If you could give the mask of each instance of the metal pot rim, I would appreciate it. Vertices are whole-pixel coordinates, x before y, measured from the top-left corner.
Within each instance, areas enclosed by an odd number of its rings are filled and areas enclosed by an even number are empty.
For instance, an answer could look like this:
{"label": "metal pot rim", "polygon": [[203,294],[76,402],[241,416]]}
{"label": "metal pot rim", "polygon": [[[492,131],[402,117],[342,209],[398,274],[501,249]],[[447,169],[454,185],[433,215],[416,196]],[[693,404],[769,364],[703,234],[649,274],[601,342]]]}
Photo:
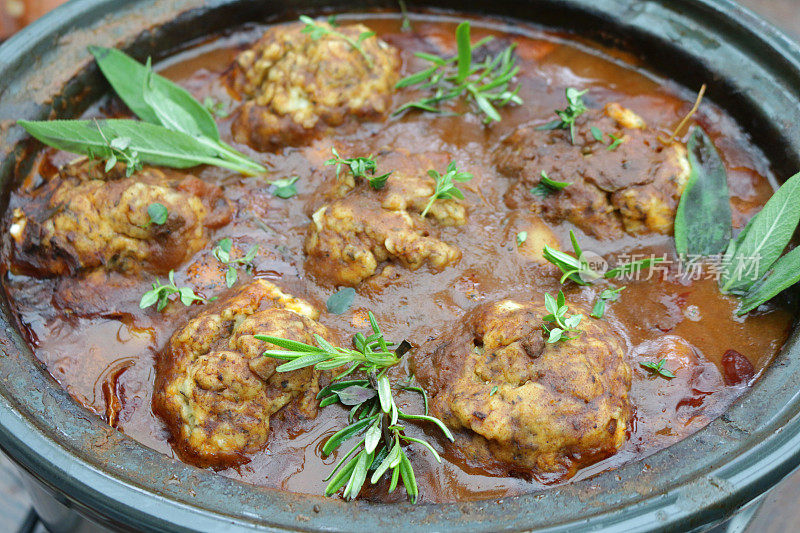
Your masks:
{"label": "metal pot rim", "polygon": [[[147,448],[107,426],[71,400],[39,364],[17,331],[6,299],[0,305],[0,446],[12,459],[54,493],[61,494],[96,518],[135,528],[164,531],[274,529],[374,531],[377,526],[385,529],[464,530],[566,530],[577,527],[629,530],[686,529],[721,519],[729,512],[761,494],[800,465],[800,336],[796,327],[784,349],[751,390],[724,415],[690,437],[644,460],[556,489],[498,500],[445,504],[389,504],[352,503],[255,487],[183,464]],[[741,106],[737,119],[772,146],[764,146],[778,171],[800,167],[800,107],[795,87],[800,86],[800,47],[774,27],[729,0],[534,0],[507,4],[485,2],[485,13],[524,18],[530,13],[543,25],[558,25],[561,17],[572,17],[578,30],[600,38],[623,35],[622,44],[635,47],[649,64],[686,84],[705,78],[726,98],[722,107]],[[264,19],[275,6],[253,0],[137,0],[122,4],[115,0],[75,0],[53,11],[0,46],[0,117],[8,123],[17,118],[42,118],[53,109],[68,109],[97,94],[80,92],[100,79],[79,39],[110,46],[121,45],[139,55],[164,54],[198,31],[219,30],[234,21]],[[14,167],[25,156],[23,132],[12,126],[0,130],[0,146],[5,156],[0,166],[5,210]],[[445,7],[464,7],[452,2],[427,2]]]}

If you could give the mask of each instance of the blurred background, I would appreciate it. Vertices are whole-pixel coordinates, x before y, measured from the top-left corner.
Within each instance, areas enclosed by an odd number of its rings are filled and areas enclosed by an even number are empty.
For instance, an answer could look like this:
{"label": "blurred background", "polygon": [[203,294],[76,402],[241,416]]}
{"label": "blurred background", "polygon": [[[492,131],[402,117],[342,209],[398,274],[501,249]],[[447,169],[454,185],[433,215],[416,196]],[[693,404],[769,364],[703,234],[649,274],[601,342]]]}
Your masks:
{"label": "blurred background", "polygon": [[[800,531],[800,472],[796,472],[763,497],[745,508],[728,523],[714,529],[712,533],[776,533]],[[47,533],[30,508],[30,496],[26,491],[9,460],[0,453],[0,533]],[[0,0],[0,40],[4,40],[66,0]],[[748,7],[782,29],[791,37],[800,43],[800,0],[739,0],[740,4]],[[83,527],[80,532],[95,533],[95,528]]]}

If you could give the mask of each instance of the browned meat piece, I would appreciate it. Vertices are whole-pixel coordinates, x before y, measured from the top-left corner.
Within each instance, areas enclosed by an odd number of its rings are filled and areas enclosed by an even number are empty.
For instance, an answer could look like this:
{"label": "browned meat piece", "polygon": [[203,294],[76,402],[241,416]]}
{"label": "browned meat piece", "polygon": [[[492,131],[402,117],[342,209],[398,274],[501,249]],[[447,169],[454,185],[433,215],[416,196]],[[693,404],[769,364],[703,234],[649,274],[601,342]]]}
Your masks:
{"label": "browned meat piece", "polygon": [[[125,178],[121,165],[104,175],[101,163],[89,161],[76,165],[68,166],[37,192],[36,196],[22,208],[15,209],[10,230],[15,246],[14,265],[21,271],[38,275],[61,275],[100,267],[130,274],[142,270],[163,274],[178,266],[207,244],[210,229],[221,227],[230,221],[232,211],[220,188],[209,184],[193,176],[147,168]],[[154,203],[160,203],[168,209],[168,218],[163,225],[149,224],[148,207]]]}
{"label": "browned meat piece", "polygon": [[[375,36],[364,39],[360,45],[369,60],[339,36],[327,35],[315,40],[308,34],[302,32],[303,24],[271,27],[255,45],[238,56],[233,73],[233,87],[246,100],[233,125],[234,139],[262,150],[269,150],[286,143],[294,144],[327,126],[340,126],[349,116],[378,117],[389,111],[394,86],[398,79],[400,62],[398,51]],[[370,29],[360,23],[336,27],[337,31],[355,40]],[[327,23],[319,22],[322,27],[331,28]]]}
{"label": "browned meat piece", "polygon": [[[495,156],[495,162],[501,172],[516,180],[506,194],[506,203],[513,208],[530,205],[533,210],[553,222],[568,220],[585,232],[601,239],[619,238],[624,232],[639,234],[653,232],[667,234],[672,232],[675,211],[690,171],[685,149],[679,142],[666,146],[657,140],[657,132],[647,128],[640,117],[617,104],[609,104],[602,110],[589,110],[576,120],[575,145],[571,145],[569,130],[537,130],[535,126],[523,126],[503,141]],[[539,185],[542,171],[552,180],[573,183],[560,191],[541,196],[530,191]],[[616,148],[609,150],[610,133],[623,140]],[[602,141],[596,140],[592,132],[592,126],[604,134]]]}
{"label": "browned meat piece", "polygon": [[575,339],[549,344],[544,341],[541,318],[548,313],[543,304],[505,300],[482,305],[466,316],[431,354],[420,355],[432,359],[416,366],[416,375],[431,394],[431,411],[451,427],[468,429],[472,438],[463,440],[466,454],[480,456],[486,449],[497,462],[513,473],[547,482],[571,477],[577,469],[614,454],[624,442],[631,414],[628,395],[631,384],[631,370],[625,362],[622,344],[607,322],[589,319],[587,311],[579,327],[581,334]]}
{"label": "browned meat piece", "polygon": [[246,462],[248,455],[263,449],[267,442],[271,416],[292,402],[301,416],[314,417],[317,409],[316,394],[319,389],[319,374],[313,367],[283,374],[274,370],[282,361],[262,356],[263,351],[274,345],[254,339],[254,335],[263,334],[314,344],[314,333],[336,343],[329,330],[315,321],[319,314],[309,303],[286,294],[267,280],[255,280],[227,300],[202,313],[175,332],[157,362],[157,373],[153,403],[155,411],[165,419],[171,433],[173,446],[184,459],[198,465],[221,468]]}
{"label": "browned meat piece", "polygon": [[456,199],[436,200],[425,219],[419,217],[434,191],[435,181],[426,174],[429,169],[443,169],[448,160],[441,154],[430,156],[392,152],[376,158],[379,169],[394,169],[382,190],[375,190],[362,180],[357,183],[346,167],[341,170],[339,177],[332,185],[322,185],[323,196],[337,199],[320,207],[313,213],[305,243],[307,257],[306,268],[321,280],[332,285],[355,285],[375,274],[380,264],[385,261],[397,262],[414,271],[425,264],[438,271],[461,258],[460,250],[432,235],[435,224],[459,226],[466,222],[466,211],[464,205]]}

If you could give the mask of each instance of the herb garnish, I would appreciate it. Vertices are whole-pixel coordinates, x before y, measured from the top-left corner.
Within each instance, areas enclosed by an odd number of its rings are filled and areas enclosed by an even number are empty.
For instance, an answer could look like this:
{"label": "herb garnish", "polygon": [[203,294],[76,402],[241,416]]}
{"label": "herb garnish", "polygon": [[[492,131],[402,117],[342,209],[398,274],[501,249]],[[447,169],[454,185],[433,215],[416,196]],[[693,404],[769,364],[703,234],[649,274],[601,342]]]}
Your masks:
{"label": "herb garnish", "polygon": [[600,129],[595,126],[591,126],[590,131],[593,137],[596,141],[601,142],[603,141],[603,133]]}
{"label": "herb garnish", "polygon": [[242,265],[250,273],[254,267],[253,262],[259,248],[258,244],[250,247],[244,256],[234,259],[231,258],[232,242],[231,238],[224,238],[218,242],[212,251],[213,255],[222,263],[228,265],[228,268],[225,275],[226,284],[228,288],[232,287],[238,279],[236,265]]}
{"label": "herb garnish", "polygon": [[495,395],[498,391],[499,389],[500,388],[496,385],[491,388],[489,395],[490,397]]}
{"label": "herb garnish", "polygon": [[330,296],[326,304],[326,307],[329,313],[339,315],[347,311],[353,303],[356,293],[354,288],[350,287],[344,287]]}
{"label": "herb garnish", "polygon": [[687,149],[691,171],[681,196],[675,217],[674,228],[675,247],[679,255],[701,255],[706,256],[720,253],[724,251],[730,239],[732,230],[729,190],[726,171],[723,163],[712,142],[700,127],[695,127],[687,144]]}
{"label": "herb garnish", "polygon": [[570,133],[571,144],[575,144],[574,132],[575,130],[575,122],[577,118],[588,110],[581,97],[589,91],[587,90],[580,91],[569,86],[564,93],[567,101],[567,107],[562,110],[556,110],[555,113],[560,118],[536,128],[538,130],[569,129]]}
{"label": "herb garnish", "polygon": [[496,107],[502,107],[510,103],[521,104],[523,100],[518,96],[519,86],[510,91],[509,84],[519,71],[513,51],[516,45],[512,44],[493,57],[488,56],[481,62],[475,62],[475,50],[494,39],[488,36],[472,45],[470,37],[470,22],[464,21],[459,24],[456,30],[457,55],[447,59],[431,54],[420,52],[414,54],[433,65],[399,81],[395,87],[399,89],[419,85],[420,89],[432,91],[434,95],[404,104],[395,111],[394,116],[412,108],[435,113],[447,113],[439,106],[444,102],[463,96],[469,102],[474,104],[481,113],[485,114],[484,123],[502,120]]}
{"label": "herb garnish", "polygon": [[800,172],[785,182],[768,201],[762,210],[751,219],[739,235],[730,242],[724,257],[720,288],[722,292],[737,294],[743,297],[742,305],[737,312],[740,316],[757,307],[793,284],[797,281],[798,252],[794,250],[781,257],[800,221]]}
{"label": "herb garnish", "polygon": [[588,285],[597,279],[602,278],[610,279],[632,274],[664,260],[659,257],[652,257],[625,263],[609,270],[604,273],[600,273],[592,269],[588,263],[582,259],[582,251],[572,230],[569,231],[575,257],[545,245],[543,249],[543,258],[560,268],[563,274],[559,282],[563,283],[569,279],[581,285]]}
{"label": "herb garnish", "polygon": [[[368,315],[373,332],[368,336],[358,333],[352,339],[354,350],[334,346],[318,335],[314,336],[317,346],[290,340],[255,334],[256,339],[274,344],[283,350],[266,350],[263,355],[288,361],[275,368],[279,373],[314,366],[319,370],[331,370],[346,367],[331,383],[316,395],[322,407],[338,403],[350,409],[349,425],[336,432],[322,445],[322,454],[328,455],[336,450],[347,440],[362,435],[353,447],[341,458],[325,481],[329,481],[324,493],[330,497],[344,487],[343,497],[348,500],[356,499],[371,471],[370,484],[376,484],[386,473],[391,472],[389,492],[394,492],[401,478],[412,503],[416,502],[419,492],[413,468],[403,445],[413,443],[425,446],[440,463],[440,456],[428,442],[405,435],[404,426],[397,424],[401,420],[428,422],[435,424],[449,440],[453,440],[452,434],[440,420],[427,414],[427,401],[425,413],[420,415],[408,414],[399,409],[393,396],[387,370],[401,362],[402,355],[411,347],[406,341],[398,345],[386,341],[373,315],[370,311]],[[342,379],[354,373],[364,374],[364,378],[346,380]]]}
{"label": "herb garnish", "polygon": [[386,173],[382,175],[375,176],[377,165],[372,155],[365,157],[359,157],[343,159],[333,147],[330,152],[335,156],[325,162],[325,166],[336,165],[336,177],[339,178],[341,167],[344,165],[348,166],[354,178],[362,178],[367,180],[372,188],[379,189],[383,188],[392,172]]}
{"label": "herb garnish", "polygon": [[299,180],[299,176],[292,176],[290,177],[269,181],[271,186],[270,191],[273,195],[283,199],[288,199],[296,195],[297,191],[295,183]]}
{"label": "herb garnish", "polygon": [[188,287],[178,287],[174,280],[174,271],[170,270],[168,277],[170,282],[167,284],[162,284],[158,277],[152,285],[152,290],[146,292],[142,297],[139,306],[143,309],[151,306],[157,304],[156,308],[159,312],[163,310],[169,301],[169,297],[174,294],[178,294],[178,299],[184,306],[190,306],[193,302],[198,301],[204,303],[215,300],[217,297],[205,298],[196,295],[192,289]]}
{"label": "herb garnish", "polygon": [[128,137],[115,137],[109,141],[104,134],[96,118],[94,121],[100,135],[106,143],[110,153],[106,161],[104,172],[107,173],[117,165],[118,161],[118,157],[122,159],[126,168],[126,177],[130,177],[135,172],[142,168],[142,164],[137,151],[130,149],[131,139]]}
{"label": "herb garnish", "polygon": [[429,210],[437,199],[447,199],[456,198],[463,199],[464,195],[453,182],[459,182],[461,183],[469,181],[473,178],[472,174],[468,172],[458,170],[455,161],[451,161],[448,165],[444,175],[433,169],[428,171],[429,176],[435,180],[435,189],[421,215],[423,219]]}
{"label": "herb garnish", "polygon": [[248,175],[264,174],[268,170],[221,141],[217,126],[209,111],[187,91],[170,81],[152,72],[149,59],[147,65],[142,65],[119,50],[89,46],[100,68],[120,98],[142,121],[122,119],[94,120],[18,121],[30,134],[45,144],[69,152],[112,161],[122,156],[128,166],[128,172],[144,163],[176,168],[185,168],[205,164],[226,168]]}
{"label": "herb garnish", "polygon": [[540,180],[539,184],[531,189],[530,191],[533,195],[538,196],[543,198],[550,195],[551,193],[559,191],[573,184],[570,182],[561,182],[550,179],[545,171],[542,171],[540,175]]}
{"label": "herb garnish", "polygon": [[225,118],[229,116],[230,112],[226,108],[225,104],[221,101],[217,101],[209,96],[204,99],[203,104],[204,106],[210,113],[219,118]]}
{"label": "herb garnish", "polygon": [[166,223],[168,216],[168,211],[166,207],[160,203],[156,202],[150,204],[147,209],[149,220],[143,227],[146,228],[153,224],[162,225]]}
{"label": "herb garnish", "polygon": [[518,247],[520,247],[526,242],[527,238],[528,235],[526,231],[521,231],[516,234],[516,243]]}
{"label": "herb garnish", "polygon": [[663,367],[667,360],[662,358],[659,362],[639,362],[640,366],[642,367],[652,374],[657,377],[662,377],[666,379],[671,379],[675,377],[675,374],[671,371]]}
{"label": "herb garnish", "polygon": [[370,31],[362,32],[355,40],[343,33],[333,28],[332,23],[330,28],[320,24],[307,16],[301,15],[298,19],[306,25],[301,32],[309,35],[312,40],[318,40],[323,37],[330,35],[341,39],[348,43],[353,49],[359,52],[364,59],[370,69],[374,66],[373,60],[365,51],[362,45],[363,41],[370,37],[374,36],[376,32]]}
{"label": "herb garnish", "polygon": [[590,316],[596,319],[601,319],[604,315],[607,302],[613,302],[619,299],[621,291],[627,287],[623,286],[615,289],[604,289],[599,296],[594,306]]}
{"label": "herb garnish", "polygon": [[608,151],[612,151],[616,149],[623,141],[622,137],[618,137],[613,134],[609,133],[608,136],[614,141],[610,143],[606,149]]}
{"label": "herb garnish", "polygon": [[[583,318],[583,314],[576,314],[566,318],[566,313],[568,312],[563,291],[559,291],[557,298],[553,298],[550,294],[545,293],[545,307],[550,314],[543,317],[542,329],[548,336],[546,343],[553,343],[570,340],[577,338],[580,332],[577,328]],[[555,327],[549,327],[546,323],[555,323]],[[575,332],[577,335],[569,336],[566,334]]]}

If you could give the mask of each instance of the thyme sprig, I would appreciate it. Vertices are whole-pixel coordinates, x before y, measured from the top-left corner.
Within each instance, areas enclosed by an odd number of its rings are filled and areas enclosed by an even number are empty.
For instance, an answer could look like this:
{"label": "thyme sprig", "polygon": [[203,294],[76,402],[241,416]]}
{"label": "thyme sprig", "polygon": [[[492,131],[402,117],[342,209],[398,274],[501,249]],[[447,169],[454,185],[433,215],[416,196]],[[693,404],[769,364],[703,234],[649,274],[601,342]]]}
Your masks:
{"label": "thyme sprig", "polygon": [[416,56],[431,63],[432,65],[401,80],[396,85],[396,89],[417,86],[422,90],[430,90],[432,95],[403,105],[395,111],[394,115],[413,109],[442,114],[451,114],[441,108],[441,104],[463,96],[469,102],[485,115],[484,123],[498,122],[502,119],[496,108],[505,106],[510,103],[521,104],[523,100],[518,96],[519,85],[511,90],[509,86],[519,70],[514,54],[515,44],[510,45],[493,57],[489,55],[482,61],[476,61],[475,54],[477,49],[494,39],[488,36],[472,45],[470,37],[470,22],[464,21],[459,24],[456,30],[457,53],[455,57],[447,58],[417,51]]}
{"label": "thyme sprig", "polygon": [[444,175],[433,169],[428,171],[429,176],[435,180],[435,189],[421,215],[424,218],[436,200],[456,198],[463,199],[464,195],[454,182],[459,182],[461,183],[469,181],[474,177],[471,173],[459,170],[454,160],[448,164]]}
{"label": "thyme sprig", "polygon": [[225,277],[227,288],[232,287],[238,279],[237,269],[237,265],[243,266],[247,272],[251,272],[254,268],[253,261],[259,249],[259,245],[254,245],[250,247],[244,256],[237,258],[231,258],[232,244],[231,238],[222,238],[213,249],[212,252],[218,261],[228,266]]}
{"label": "thyme sprig", "polygon": [[158,278],[152,284],[152,289],[144,294],[140,301],[140,308],[143,309],[156,304],[157,311],[162,311],[168,303],[171,295],[178,294],[178,300],[185,306],[189,306],[196,301],[203,303],[215,300],[217,297],[205,298],[196,295],[190,287],[178,287],[175,282],[174,277],[174,270],[170,270],[168,277],[169,283],[165,284],[161,282]]}
{"label": "thyme sprig", "polygon": [[[578,337],[580,332],[577,328],[583,318],[583,314],[575,314],[568,317],[566,316],[568,309],[563,291],[560,291],[555,299],[549,294],[545,293],[545,307],[550,314],[544,316],[543,319],[542,329],[548,337],[546,343],[556,343],[560,341],[567,341]],[[548,323],[555,323],[554,327],[548,325]],[[577,333],[574,335],[568,335],[568,333]]]}
{"label": "thyme sprig", "polygon": [[650,373],[655,377],[661,377],[667,379],[671,379],[676,377],[674,373],[665,367],[666,359],[663,358],[657,362],[652,361],[648,361],[640,362],[639,365]]}
{"label": "thyme sprig", "polygon": [[565,91],[565,95],[567,103],[567,107],[562,110],[556,110],[555,113],[559,118],[536,128],[538,130],[569,129],[571,144],[575,145],[575,140],[574,136],[575,130],[575,122],[577,118],[588,110],[583,101],[582,97],[588,90],[579,91],[569,86]]}
{"label": "thyme sprig", "polygon": [[[255,335],[255,338],[278,346],[282,350],[268,349],[262,355],[288,361],[276,367],[278,372],[285,372],[313,366],[320,370],[346,369],[317,394],[321,408],[337,403],[350,409],[347,425],[328,438],[322,447],[322,453],[329,456],[346,441],[358,438],[355,444],[338,462],[324,481],[329,481],[324,493],[329,497],[343,489],[342,496],[348,500],[356,499],[368,477],[371,484],[375,484],[386,474],[390,475],[389,492],[393,492],[401,479],[411,501],[416,502],[419,492],[413,468],[403,445],[414,444],[423,446],[429,450],[437,461],[442,462],[440,456],[428,442],[407,435],[401,420],[434,423],[451,442],[454,438],[448,428],[438,419],[427,414],[427,396],[421,388],[403,386],[402,388],[422,393],[425,404],[424,414],[408,414],[399,409],[393,395],[387,370],[400,363],[403,354],[411,347],[406,341],[397,344],[386,341],[373,315],[370,311],[368,315],[372,331],[368,336],[358,333],[352,338],[353,348],[344,348],[333,345],[318,335],[313,336],[317,346],[295,341],[263,335]],[[343,379],[354,373],[364,376],[354,379]]]}
{"label": "thyme sprig", "polygon": [[371,70],[374,65],[373,59],[367,54],[362,45],[363,41],[370,37],[374,36],[376,32],[370,31],[363,32],[355,39],[335,29],[333,24],[328,24],[332,27],[327,27],[317,22],[305,15],[301,15],[299,19],[305,26],[301,32],[310,36],[312,40],[318,40],[325,36],[333,36],[341,39],[348,43],[352,48],[360,53]]}
{"label": "thyme sprig", "polygon": [[334,157],[325,162],[325,166],[336,165],[336,177],[339,177],[342,166],[348,166],[354,178],[366,179],[372,188],[377,189],[383,188],[392,172],[390,172],[380,175],[375,175],[377,168],[377,164],[371,153],[369,157],[342,158],[335,148],[330,149]]}

